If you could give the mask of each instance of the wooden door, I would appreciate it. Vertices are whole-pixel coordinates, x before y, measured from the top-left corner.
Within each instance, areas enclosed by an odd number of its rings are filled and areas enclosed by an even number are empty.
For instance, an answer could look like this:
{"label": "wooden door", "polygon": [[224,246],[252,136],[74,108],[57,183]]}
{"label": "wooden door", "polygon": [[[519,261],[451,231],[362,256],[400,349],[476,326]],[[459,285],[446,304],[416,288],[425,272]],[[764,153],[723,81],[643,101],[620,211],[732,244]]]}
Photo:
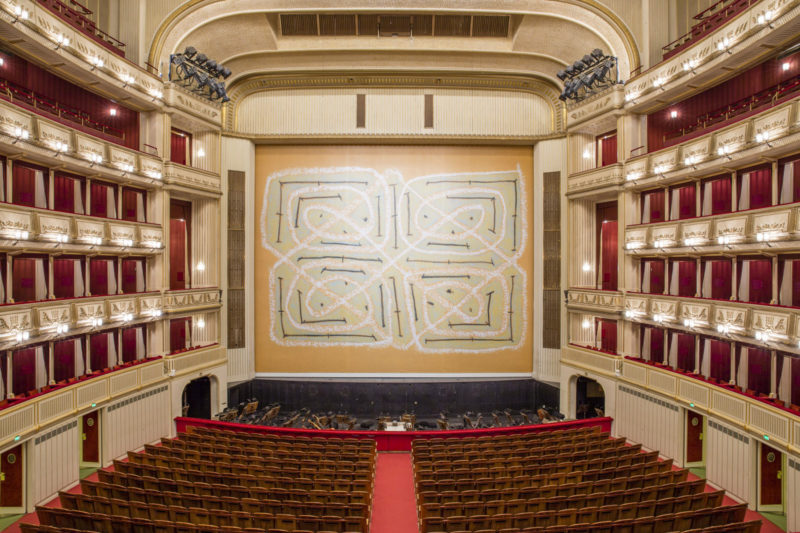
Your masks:
{"label": "wooden door", "polygon": [[687,422],[686,463],[696,463],[704,461],[703,460],[704,416],[690,410],[687,410]]}
{"label": "wooden door", "polygon": [[82,418],[82,461],[86,463],[99,463],[99,420],[98,411],[86,414]]}
{"label": "wooden door", "polygon": [[0,507],[23,507],[23,502],[24,474],[23,467],[23,451],[22,444],[16,447],[3,453],[0,457]]}
{"label": "wooden door", "polygon": [[782,505],[782,452],[761,443],[760,462],[760,505]]}

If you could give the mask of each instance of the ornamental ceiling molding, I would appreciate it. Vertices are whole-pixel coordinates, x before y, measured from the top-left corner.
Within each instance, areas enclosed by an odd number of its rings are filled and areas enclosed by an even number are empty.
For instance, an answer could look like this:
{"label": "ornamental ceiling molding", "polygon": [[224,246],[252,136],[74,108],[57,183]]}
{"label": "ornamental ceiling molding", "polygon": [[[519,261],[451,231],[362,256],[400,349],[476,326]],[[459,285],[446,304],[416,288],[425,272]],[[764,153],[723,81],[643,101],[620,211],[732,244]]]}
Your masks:
{"label": "ornamental ceiling molding", "polygon": [[[564,17],[556,11],[561,3],[583,8],[599,17],[607,23],[609,28],[622,43],[627,56],[624,61],[629,67],[629,72],[635,72],[642,65],[637,43],[632,33],[625,23],[608,7],[596,0],[564,0],[547,2],[554,8],[549,12],[534,9],[535,0],[519,0],[519,6],[509,3],[505,11],[481,6],[479,2],[465,2],[459,10],[442,7],[419,6],[411,2],[399,8],[394,5],[383,6],[377,5],[366,5],[355,8],[344,9],[333,1],[330,5],[321,0],[314,11],[331,12],[352,11],[357,8],[366,11],[412,11],[417,10],[451,12],[457,11],[467,13],[490,13],[517,15],[552,16],[558,18]],[[224,2],[226,0],[187,0],[167,16],[161,23],[151,40],[148,58],[148,62],[153,65],[157,65],[164,55],[172,52],[171,48],[176,46],[191,31],[203,25],[199,24],[177,36],[170,47],[166,44],[179,24],[204,8]],[[309,8],[288,5],[284,7],[279,0],[274,0],[272,8],[262,7],[262,11],[274,13],[297,11],[308,11]],[[209,12],[208,17],[199,17],[206,23],[220,16]],[[610,36],[593,27],[597,35],[607,41]],[[231,10],[226,16],[236,15],[237,11]]]}
{"label": "ornamental ceiling molding", "polygon": [[350,87],[354,89],[379,87],[404,88],[459,89],[475,89],[522,92],[535,94],[545,99],[550,105],[552,113],[551,134],[561,134],[566,131],[565,108],[559,98],[560,90],[547,81],[531,77],[482,76],[466,74],[455,76],[451,74],[364,74],[343,73],[331,75],[299,75],[293,76],[259,75],[239,80],[227,90],[230,101],[224,106],[222,120],[223,131],[227,133],[238,133],[237,119],[239,106],[248,96],[272,90],[317,88],[322,89]]}

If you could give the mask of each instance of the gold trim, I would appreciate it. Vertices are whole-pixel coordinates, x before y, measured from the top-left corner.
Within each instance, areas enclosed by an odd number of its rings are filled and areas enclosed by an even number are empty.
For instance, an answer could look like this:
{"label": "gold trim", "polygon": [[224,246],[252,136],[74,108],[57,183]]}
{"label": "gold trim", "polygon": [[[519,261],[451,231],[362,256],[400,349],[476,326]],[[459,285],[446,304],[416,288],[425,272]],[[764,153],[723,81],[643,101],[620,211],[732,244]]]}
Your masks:
{"label": "gold trim", "polygon": [[[594,10],[607,17],[610,27],[621,37],[627,53],[630,65],[630,71],[633,72],[641,66],[641,60],[634,36],[623,21],[609,8],[596,0],[571,0]],[[161,23],[153,37],[148,56],[148,62],[152,65],[156,65],[163,51],[165,36],[168,29],[180,18],[197,9],[200,4],[206,3],[212,4],[223,0],[188,0],[167,16]],[[532,11],[521,12],[509,13],[509,15],[528,14],[532,15],[543,14]]]}

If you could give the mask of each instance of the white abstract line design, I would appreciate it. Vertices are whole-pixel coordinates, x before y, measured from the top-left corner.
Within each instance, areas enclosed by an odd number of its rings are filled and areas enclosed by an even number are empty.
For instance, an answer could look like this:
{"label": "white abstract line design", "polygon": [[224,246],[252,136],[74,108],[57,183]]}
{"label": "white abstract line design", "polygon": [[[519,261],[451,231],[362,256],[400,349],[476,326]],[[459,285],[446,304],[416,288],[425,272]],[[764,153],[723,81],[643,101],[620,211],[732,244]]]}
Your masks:
{"label": "white abstract line design", "polygon": [[525,341],[528,303],[526,270],[519,264],[527,242],[525,178],[519,167],[507,171],[427,175],[405,180],[400,171],[352,167],[286,169],[267,177],[260,218],[262,246],[276,257],[272,268],[263,274],[269,276],[270,337],[278,345],[333,346],[352,345],[421,350],[427,352],[486,352],[519,347]]}

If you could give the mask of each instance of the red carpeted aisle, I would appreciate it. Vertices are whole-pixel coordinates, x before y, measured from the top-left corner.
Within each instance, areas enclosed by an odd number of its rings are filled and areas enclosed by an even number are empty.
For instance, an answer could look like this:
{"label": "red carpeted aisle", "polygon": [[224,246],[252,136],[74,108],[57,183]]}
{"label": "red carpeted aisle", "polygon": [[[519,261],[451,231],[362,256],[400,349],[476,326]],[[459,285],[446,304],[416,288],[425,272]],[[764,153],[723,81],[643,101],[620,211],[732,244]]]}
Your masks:
{"label": "red carpeted aisle", "polygon": [[375,477],[370,528],[370,533],[419,533],[419,529],[416,506],[416,498],[411,456],[410,453],[387,453],[378,453]]}

